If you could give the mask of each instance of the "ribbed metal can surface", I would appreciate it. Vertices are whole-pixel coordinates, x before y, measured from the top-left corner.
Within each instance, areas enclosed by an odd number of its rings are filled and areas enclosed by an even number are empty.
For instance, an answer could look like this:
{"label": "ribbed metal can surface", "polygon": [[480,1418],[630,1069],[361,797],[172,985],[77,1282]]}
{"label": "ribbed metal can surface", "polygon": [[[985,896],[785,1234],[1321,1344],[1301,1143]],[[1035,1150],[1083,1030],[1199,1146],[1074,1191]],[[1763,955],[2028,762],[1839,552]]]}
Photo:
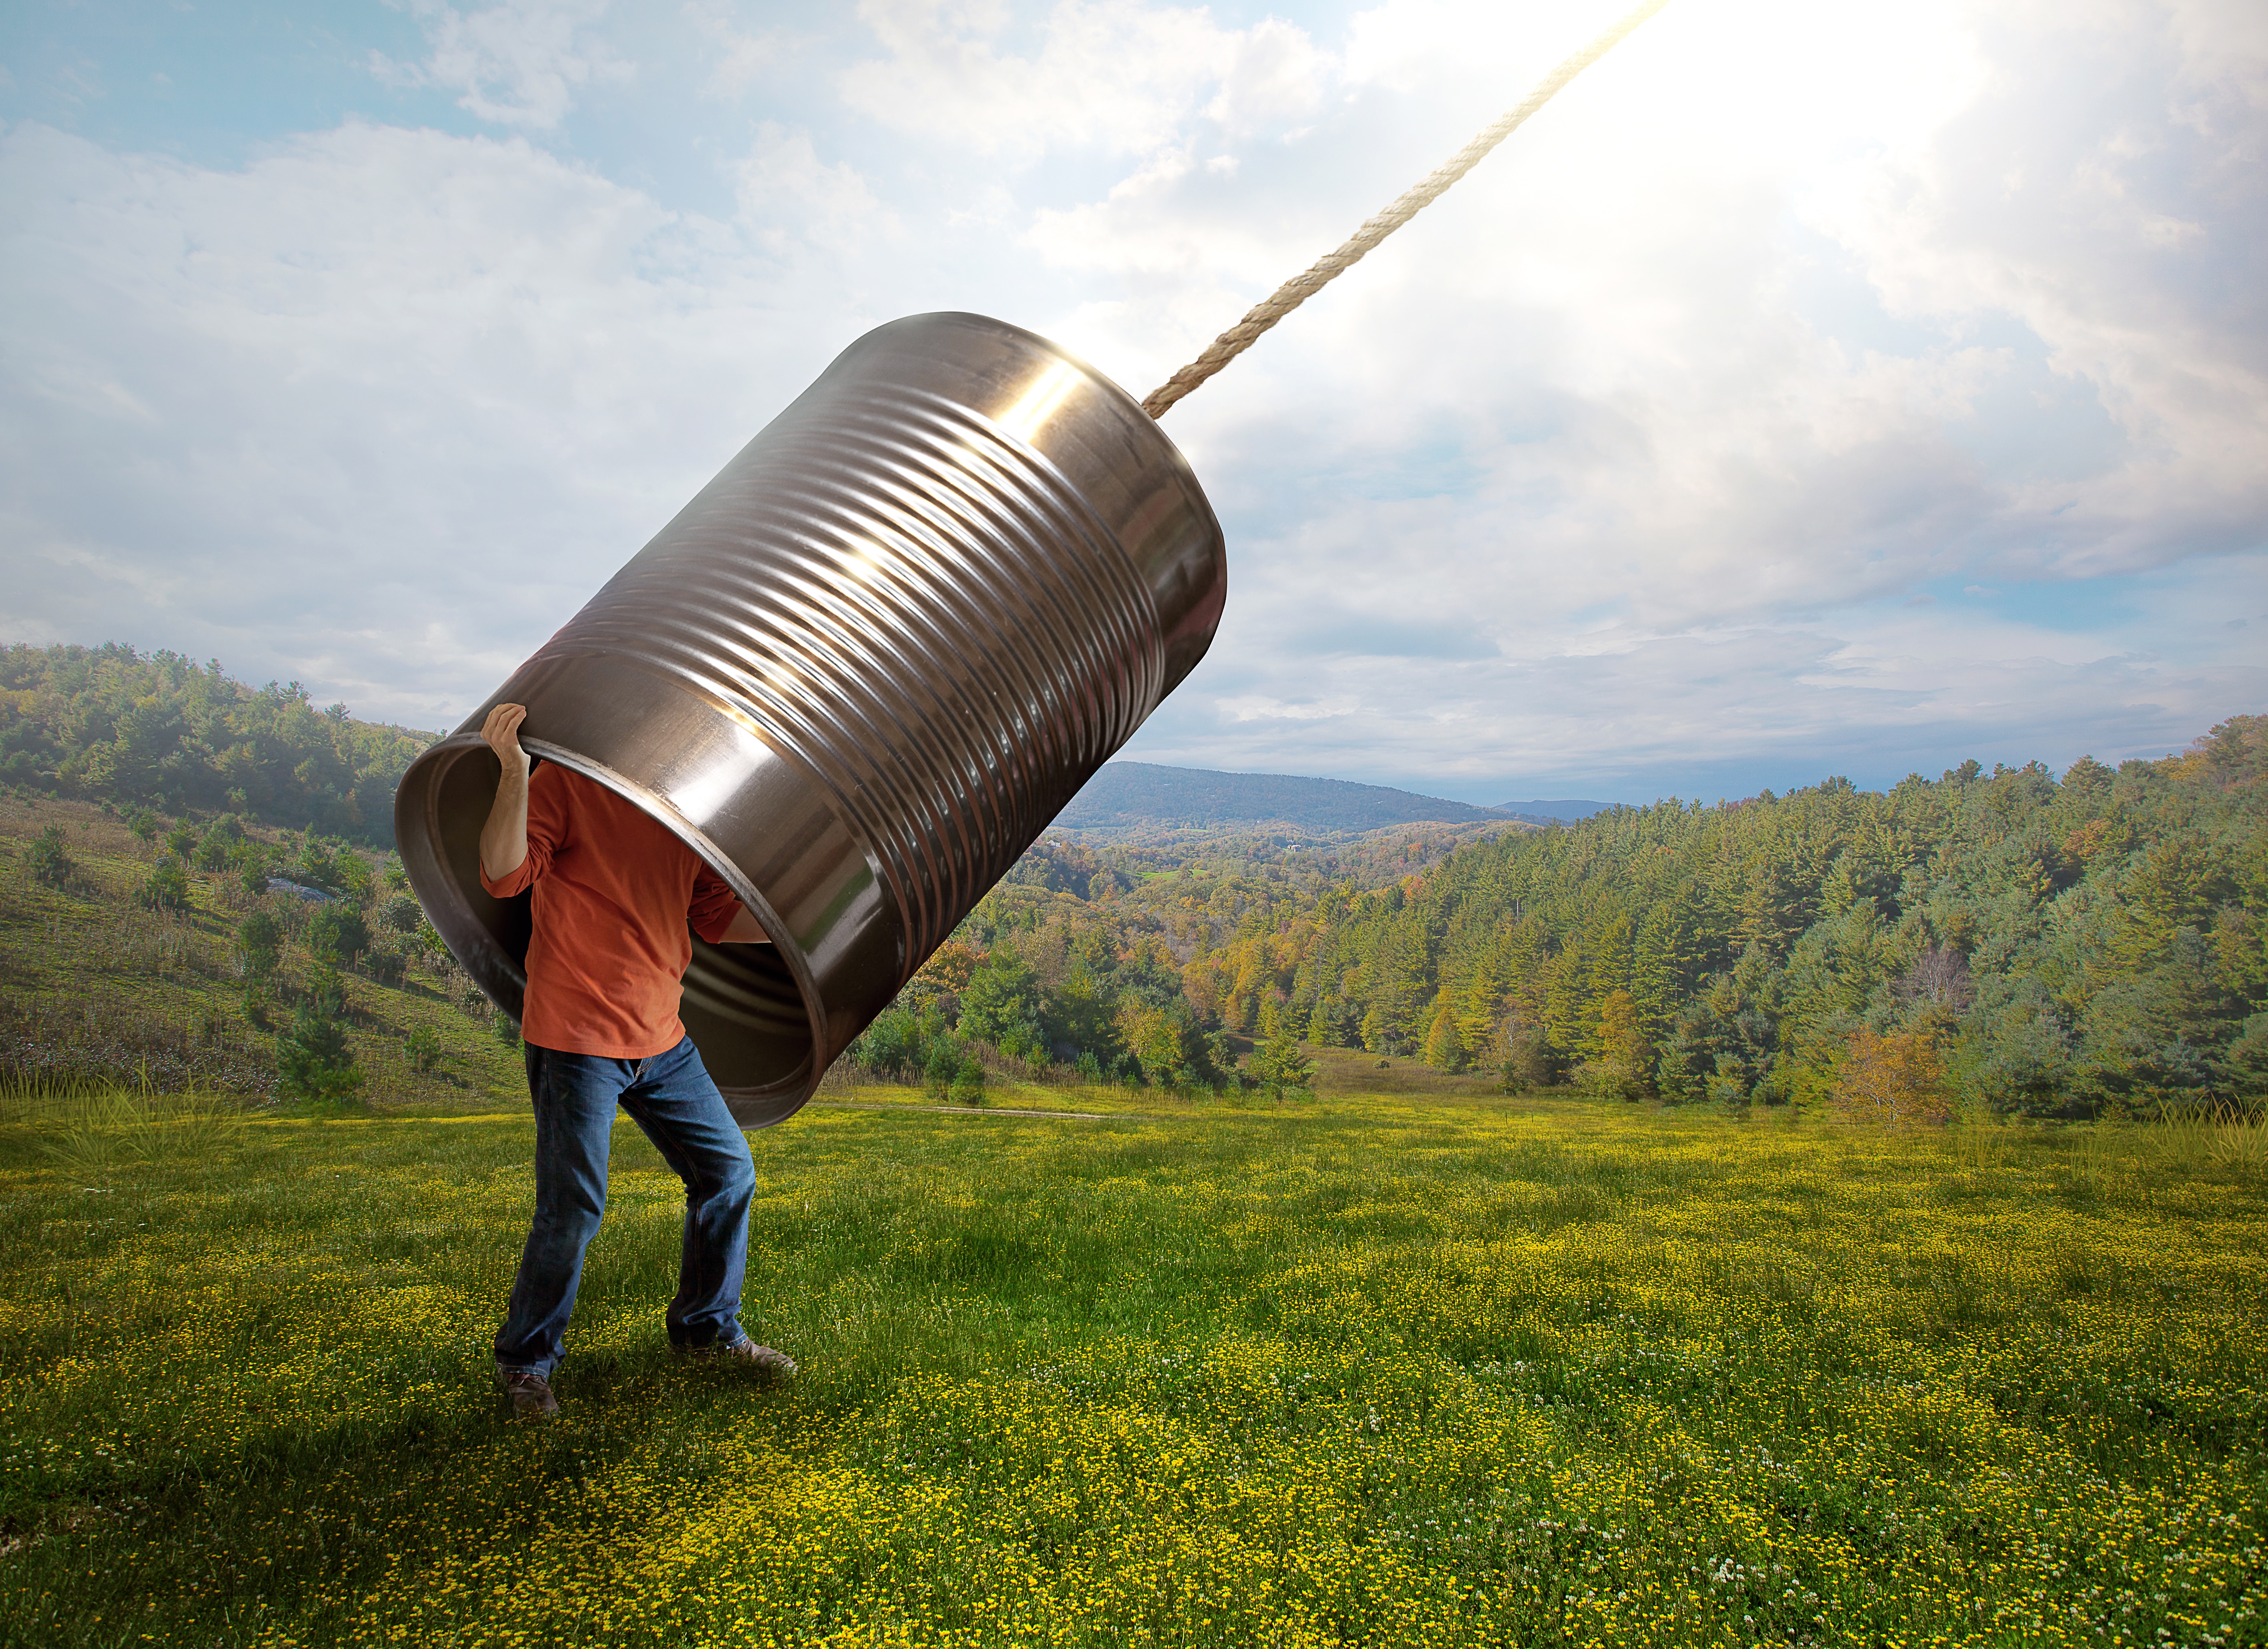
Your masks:
{"label": "ribbed metal can surface", "polygon": [[728,881],[777,942],[770,947],[695,946],[681,1016],[738,1115],[758,1126],[793,1113],[831,1063],[1205,652],[1226,602],[1226,546],[1190,467],[1131,396],[1035,334],[973,314],[932,314],[889,323],[856,342],[458,730],[418,758],[396,793],[397,838],[414,888],[453,953],[497,1005],[518,1019],[524,993],[528,900],[496,901],[480,888],[476,842],[499,771],[477,731],[494,703],[525,703],[524,747],[615,789],[674,831]]}

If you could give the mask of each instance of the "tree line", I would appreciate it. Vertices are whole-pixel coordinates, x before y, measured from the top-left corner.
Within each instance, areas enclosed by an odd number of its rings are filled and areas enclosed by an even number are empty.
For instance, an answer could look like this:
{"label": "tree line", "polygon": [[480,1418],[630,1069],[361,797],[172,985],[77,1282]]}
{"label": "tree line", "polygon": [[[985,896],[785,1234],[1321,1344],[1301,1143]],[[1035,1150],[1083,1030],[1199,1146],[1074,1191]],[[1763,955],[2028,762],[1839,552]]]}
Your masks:
{"label": "tree line", "polygon": [[[983,1055],[1067,1073],[1183,1086],[1270,1079],[1296,1045],[1351,1047],[1498,1077],[1511,1088],[1558,1084],[1659,1102],[1844,1103],[1871,1114],[1942,1116],[1961,1102],[2033,1115],[2147,1115],[2189,1105],[2256,1105],[2268,1092],[2268,718],[2241,716],[2164,761],[1959,768],[1870,792],[1844,779],[1710,806],[1672,800],[1453,847],[1444,859],[1397,878],[1373,851],[1355,878],[1316,855],[1247,837],[1226,853],[1150,854],[1049,837],[987,899],[860,1045],[859,1056],[895,1071]],[[1258,1042],[1240,1071],[1228,1049],[1244,1036]]]}
{"label": "tree line", "polygon": [[1715,806],[1666,801],[1462,850],[1436,871],[1381,889],[1333,892],[1186,968],[1188,995],[1238,1028],[1288,1015],[1312,1042],[1414,1055],[1447,1070],[1492,1065],[1514,1084],[1565,1081],[1626,1097],[1780,1103],[1903,1088],[1941,1111],[1957,1099],[2032,1115],[2147,1115],[2183,1104],[2256,1102],[2268,1088],[2268,717],[2226,721],[2178,757],[2110,766],[2083,758],[2058,777],[2039,762],[1985,772],[1977,762],[1870,793],[1843,779]]}
{"label": "tree line", "polygon": [[143,654],[128,645],[108,644],[99,647],[13,645],[0,651],[0,785],[19,791],[77,798],[177,815],[232,813],[268,824],[387,846],[392,840],[392,799],[401,775],[435,734],[351,718],[342,703],[318,710],[299,682],[252,687],[228,677],[217,660],[202,664],[170,651]]}
{"label": "tree line", "polygon": [[1361,880],[1382,864],[1421,862],[1440,848],[1430,835],[1393,843],[1318,841],[1304,832],[1261,830],[1162,843],[1092,843],[1061,835],[1044,838],[1021,858],[852,1049],[852,1059],[876,1074],[925,1082],[934,1093],[978,1092],[987,1066],[1028,1077],[1197,1091],[1258,1086],[1278,1094],[1307,1087],[1313,1071],[1289,1033],[1240,1056],[1234,1031],[1190,997],[1187,963],[1226,939],[1345,880]]}

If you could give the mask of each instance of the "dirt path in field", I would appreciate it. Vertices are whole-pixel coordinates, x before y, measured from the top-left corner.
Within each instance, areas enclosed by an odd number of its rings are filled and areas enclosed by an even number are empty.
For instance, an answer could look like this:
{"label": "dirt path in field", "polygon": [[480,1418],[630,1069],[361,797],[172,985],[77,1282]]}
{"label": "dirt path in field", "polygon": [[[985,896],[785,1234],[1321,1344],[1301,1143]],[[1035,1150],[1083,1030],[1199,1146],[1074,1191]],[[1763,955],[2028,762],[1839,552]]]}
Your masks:
{"label": "dirt path in field", "polygon": [[917,1112],[948,1115],[1056,1118],[1075,1120],[1152,1120],[1137,1114],[1108,1114],[983,1107],[910,1105],[898,1103],[812,1100],[806,1106]]}

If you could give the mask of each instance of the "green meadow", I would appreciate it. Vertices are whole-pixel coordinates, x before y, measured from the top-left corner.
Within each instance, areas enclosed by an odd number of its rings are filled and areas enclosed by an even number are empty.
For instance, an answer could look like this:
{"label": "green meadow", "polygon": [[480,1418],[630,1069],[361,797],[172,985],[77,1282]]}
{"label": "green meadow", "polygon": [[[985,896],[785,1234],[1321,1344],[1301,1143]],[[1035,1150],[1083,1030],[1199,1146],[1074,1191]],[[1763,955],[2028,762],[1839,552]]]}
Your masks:
{"label": "green meadow", "polygon": [[659,1328],[680,1241],[678,1187],[627,1121],[550,1425],[510,1422],[490,1388],[487,1352],[532,1194],[526,1116],[261,1121],[193,1099],[16,1098],[0,1135],[0,1638],[21,1644],[2227,1645],[2263,1643],[2268,1270],[2259,1129],[2238,1124],[1970,1126],[1911,1133],[1561,1100],[1369,1098],[1274,1107],[1090,1100],[1087,1118],[821,1105],[754,1140],[759,1174],[746,1320],[805,1369],[779,1389],[670,1358]]}

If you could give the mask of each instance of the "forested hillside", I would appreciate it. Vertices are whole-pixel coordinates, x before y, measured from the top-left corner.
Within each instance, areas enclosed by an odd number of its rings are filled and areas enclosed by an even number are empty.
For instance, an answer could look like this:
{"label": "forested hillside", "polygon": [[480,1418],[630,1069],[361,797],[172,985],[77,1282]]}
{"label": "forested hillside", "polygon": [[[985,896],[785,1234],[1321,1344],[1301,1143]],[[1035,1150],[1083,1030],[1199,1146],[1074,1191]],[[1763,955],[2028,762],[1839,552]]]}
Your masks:
{"label": "forested hillside", "polygon": [[14,645],[0,652],[0,787],[166,813],[234,813],[266,823],[383,844],[392,840],[392,798],[400,776],[434,734],[353,719],[340,703],[318,710],[298,682],[254,688],[229,678],[216,661],[203,666],[170,651],[147,654],[113,643],[99,647]]}
{"label": "forested hillside", "polygon": [[1239,1034],[1416,1056],[1446,1070],[1487,1068],[1516,1086],[1565,1081],[1634,1099],[1781,1103],[1862,1093],[1931,1116],[1960,1101],[2030,1115],[2146,1114],[2183,1103],[2257,1101],[2268,1081],[2268,718],[2239,717],[2168,761],[1982,770],[1976,763],[1875,794],[1844,781],[1710,807],[1669,802],[1455,847],[1442,862],[1375,887],[1284,852],[1163,868],[1045,843],[980,909],[861,1051],[888,1065],[927,1059],[946,1036],[1171,1082],[1223,1077],[1226,1037]]}
{"label": "forested hillside", "polygon": [[1219,991],[1192,990],[1193,966],[1226,946],[1280,931],[1333,891],[1390,885],[1441,865],[1469,843],[1523,826],[1496,823],[1404,826],[1348,836],[1314,836],[1287,828],[1246,832],[1181,833],[1100,845],[1074,836],[1049,836],[1029,850],[854,1050],[854,1058],[879,1074],[910,1078],[971,1059],[1033,1075],[1048,1072],[1186,1088],[1239,1082],[1233,1040],[1256,1020],[1256,997],[1236,997],[1225,1008]]}
{"label": "forested hillside", "polygon": [[1310,915],[1190,970],[1216,980],[1265,974],[1265,1001],[1302,1023],[1310,1040],[1419,1052],[1433,1064],[1500,1063],[1518,1079],[1575,1078],[1637,1096],[1781,1101],[1827,1095],[1855,1056],[1939,1062],[1953,1090],[2000,1110],[2041,1114],[2139,1113],[2185,1101],[2258,1097],[2268,1078],[2268,718],[2244,716],[2220,725],[2182,757],[2109,767],[2083,759],[2058,779],[2043,767],[1962,769],[1872,794],[1836,778],[1808,790],[1708,808],[1668,802],[1462,850],[1435,872],[1383,891],[1326,897]]}

